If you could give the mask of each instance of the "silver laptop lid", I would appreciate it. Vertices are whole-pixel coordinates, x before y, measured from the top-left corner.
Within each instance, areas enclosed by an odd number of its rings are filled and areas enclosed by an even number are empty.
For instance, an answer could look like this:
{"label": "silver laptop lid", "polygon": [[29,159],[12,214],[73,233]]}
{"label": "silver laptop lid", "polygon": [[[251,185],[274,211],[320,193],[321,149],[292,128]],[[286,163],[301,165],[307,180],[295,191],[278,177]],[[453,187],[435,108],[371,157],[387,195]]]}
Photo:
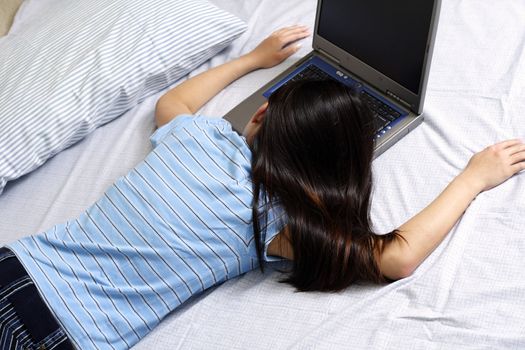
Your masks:
{"label": "silver laptop lid", "polygon": [[426,87],[438,21],[441,0],[319,0],[318,4],[313,41],[313,48],[326,54],[348,70],[380,91],[400,102],[417,114],[422,112]]}

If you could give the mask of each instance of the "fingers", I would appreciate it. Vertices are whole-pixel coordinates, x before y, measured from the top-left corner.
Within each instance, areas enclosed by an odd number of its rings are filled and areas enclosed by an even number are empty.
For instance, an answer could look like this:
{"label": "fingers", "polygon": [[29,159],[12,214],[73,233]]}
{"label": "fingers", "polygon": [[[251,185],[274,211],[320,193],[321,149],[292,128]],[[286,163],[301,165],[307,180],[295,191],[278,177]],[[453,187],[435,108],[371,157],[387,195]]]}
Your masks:
{"label": "fingers", "polygon": [[296,44],[294,45],[290,45],[284,48],[280,53],[280,54],[283,58],[284,59],[290,56],[296,52],[300,49],[302,45],[300,44]]}
{"label": "fingers", "polygon": [[513,139],[505,141],[496,144],[502,147],[508,155],[510,160],[510,164],[511,164],[510,168],[513,174],[514,174],[525,169],[525,144],[521,140],[517,139]]}
{"label": "fingers", "polygon": [[525,144],[519,139],[512,139],[496,143],[498,144],[492,145],[497,149],[502,150],[509,158],[511,165],[516,165],[516,169],[522,170],[520,166],[525,166],[524,164],[518,164],[525,161]]}
{"label": "fingers", "polygon": [[308,28],[305,26],[296,25],[293,26],[282,28],[274,32],[260,43],[257,47],[247,54],[253,58],[254,65],[258,68],[270,68],[280,63],[298,50],[301,46],[297,45],[296,41],[304,38],[310,35]]}
{"label": "fingers", "polygon": [[525,144],[521,143],[517,143],[519,144],[515,144],[506,148],[505,150],[508,155],[514,155],[514,154],[525,150]]}
{"label": "fingers", "polygon": [[514,174],[515,174],[523,170],[525,170],[525,162],[519,162],[514,164],[510,167],[510,168],[513,173]]}
{"label": "fingers", "polygon": [[510,158],[511,164],[515,164],[517,163],[524,162],[525,160],[525,149],[522,150],[517,152],[516,152],[510,156]]}
{"label": "fingers", "polygon": [[303,25],[292,25],[294,26],[284,27],[282,28],[273,32],[272,35],[290,34],[292,32],[304,31],[308,31],[308,27]]}
{"label": "fingers", "polygon": [[306,36],[310,34],[308,27],[298,27],[288,30],[286,30],[284,31],[279,34],[280,36],[285,37],[296,34],[302,34]]}
{"label": "fingers", "polygon": [[309,32],[297,32],[299,33],[295,33],[284,35],[281,38],[281,40],[285,43],[284,46],[295,41],[302,39],[310,35]]}
{"label": "fingers", "polygon": [[284,47],[293,42],[301,39],[305,38],[310,35],[308,27],[304,26],[294,26],[290,27],[283,28],[273,33],[272,36],[277,37],[281,43],[282,47]]}
{"label": "fingers", "polygon": [[511,140],[507,140],[494,144],[493,146],[500,149],[505,149],[509,147],[516,145],[524,143],[519,139],[509,139]]}

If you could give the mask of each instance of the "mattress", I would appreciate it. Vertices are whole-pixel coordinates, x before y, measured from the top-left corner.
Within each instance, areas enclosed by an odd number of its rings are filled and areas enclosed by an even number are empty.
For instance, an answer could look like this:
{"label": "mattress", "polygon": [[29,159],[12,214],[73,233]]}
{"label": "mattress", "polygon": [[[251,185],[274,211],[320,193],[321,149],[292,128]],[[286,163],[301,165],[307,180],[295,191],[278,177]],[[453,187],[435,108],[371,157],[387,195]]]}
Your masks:
{"label": "mattress", "polygon": [[[508,349],[525,348],[525,280],[522,276],[524,270],[525,176],[522,172],[495,189],[479,195],[442,243],[411,277],[383,286],[356,285],[340,293],[296,293],[290,286],[280,283],[279,264],[263,273],[253,271],[195,297],[173,313],[133,349],[264,349],[269,348],[314,349]],[[431,202],[464,167],[472,154],[495,142],[514,137],[525,138],[525,5],[521,0],[491,2],[443,0],[441,15],[425,104],[423,123],[373,162],[374,184],[371,214],[377,232],[388,232],[404,222]],[[77,215],[99,197],[110,184],[140,161],[151,149],[148,139],[154,128],[153,111],[160,92],[112,122],[100,128],[81,142],[57,155],[36,171],[8,185],[0,199],[0,245],[43,230]],[[214,0],[217,4],[248,22],[248,30],[229,48],[193,72],[190,76],[249,51],[272,31],[285,25],[300,23],[313,27],[316,5],[314,0]],[[308,52],[311,42],[309,37],[300,51],[278,67],[254,72],[233,83],[208,103],[199,113],[219,117]],[[39,15],[34,2],[17,16],[12,30]]]}

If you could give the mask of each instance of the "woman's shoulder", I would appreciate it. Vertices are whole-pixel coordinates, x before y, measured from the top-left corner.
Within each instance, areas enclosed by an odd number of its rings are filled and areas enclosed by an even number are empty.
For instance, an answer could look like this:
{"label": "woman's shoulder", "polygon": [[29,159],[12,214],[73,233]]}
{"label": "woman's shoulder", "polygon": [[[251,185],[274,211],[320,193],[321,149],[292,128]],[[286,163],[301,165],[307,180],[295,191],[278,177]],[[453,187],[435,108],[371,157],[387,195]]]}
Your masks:
{"label": "woman's shoulder", "polygon": [[194,141],[199,143],[199,145],[202,149],[215,155],[218,162],[220,158],[232,161],[237,159],[237,165],[248,163],[251,164],[251,152],[246,141],[245,137],[233,129],[231,123],[224,119],[204,116],[197,116],[189,120],[188,126],[182,131],[187,135],[183,135],[190,138],[190,142]]}
{"label": "woman's shoulder", "polygon": [[151,141],[154,147],[161,143],[167,136],[174,135],[179,138],[207,136],[219,139],[228,139],[239,145],[247,146],[246,139],[239,133],[233,129],[231,123],[220,117],[214,117],[199,115],[193,115],[183,114],[172,119],[171,121],[155,131],[151,137]]}
{"label": "woman's shoulder", "polygon": [[251,152],[244,137],[234,130],[229,122],[221,118],[202,116],[182,115],[175,118],[152,135],[152,143],[156,153],[161,156],[165,153],[168,158],[174,158],[181,161],[184,166],[192,165],[194,170],[198,169],[209,170],[213,172],[216,179],[221,179],[225,182],[249,180],[251,170]]}

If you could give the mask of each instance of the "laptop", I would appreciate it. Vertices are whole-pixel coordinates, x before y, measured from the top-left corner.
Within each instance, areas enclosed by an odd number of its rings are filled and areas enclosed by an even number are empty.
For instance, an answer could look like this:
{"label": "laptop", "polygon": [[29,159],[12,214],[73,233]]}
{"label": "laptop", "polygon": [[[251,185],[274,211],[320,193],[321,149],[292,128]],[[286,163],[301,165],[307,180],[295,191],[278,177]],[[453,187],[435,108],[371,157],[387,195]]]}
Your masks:
{"label": "laptop", "polygon": [[259,106],[263,104],[272,93],[290,81],[301,79],[333,79],[353,88],[371,108],[374,120],[375,132],[375,158],[381,154],[416,127],[423,121],[422,111],[441,4],[441,0],[319,0],[317,7],[312,51],[224,115],[236,131],[241,132]]}

